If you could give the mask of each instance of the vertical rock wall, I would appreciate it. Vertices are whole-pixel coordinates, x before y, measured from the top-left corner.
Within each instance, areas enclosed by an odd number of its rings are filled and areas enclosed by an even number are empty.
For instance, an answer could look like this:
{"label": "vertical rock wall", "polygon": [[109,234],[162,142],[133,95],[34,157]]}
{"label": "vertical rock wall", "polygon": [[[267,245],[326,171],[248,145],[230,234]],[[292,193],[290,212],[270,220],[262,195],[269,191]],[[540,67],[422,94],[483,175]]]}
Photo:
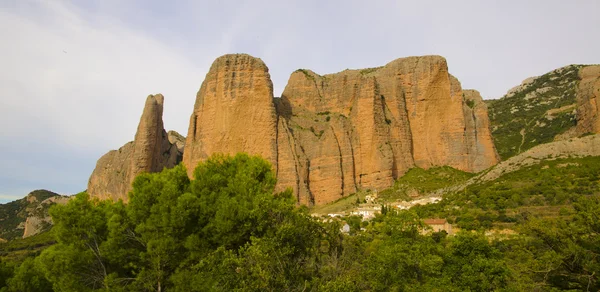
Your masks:
{"label": "vertical rock wall", "polygon": [[[321,76],[309,70],[298,70],[291,75],[281,98],[273,98],[273,88],[267,66],[260,59],[244,54],[234,54],[220,57],[215,60],[199,90],[191,117],[182,160],[191,176],[196,165],[215,153],[233,154],[243,152],[261,156],[271,162],[278,178],[277,190],[292,188],[299,203],[310,205],[328,203],[363,188],[382,189],[390,187],[396,179],[415,166],[425,168],[446,165],[466,171],[477,172],[496,164],[499,160],[490,134],[487,108],[477,91],[463,91],[458,80],[449,74],[445,58],[437,56],[410,57],[395,60],[382,67],[359,70],[348,70],[338,73]],[[165,133],[162,121],[163,96],[149,96],[134,140],[117,150],[109,152],[100,159],[90,179],[88,193],[101,198],[125,199],[134,178],[139,172],[155,172],[175,165],[181,157],[182,137]]]}
{"label": "vertical rock wall", "polygon": [[[139,173],[146,172],[157,172],[165,168],[173,167],[181,161],[182,153],[177,144],[183,143],[177,136],[181,136],[175,132],[170,135],[165,132],[162,119],[164,98],[161,94],[147,96],[145,105],[135,137],[134,141],[127,143],[118,150],[111,150],[99,159],[93,172],[89,179],[87,192],[93,197],[116,200],[120,199],[127,201],[132,182]],[[170,139],[179,142],[171,144]]]}
{"label": "vertical rock wall", "polygon": [[216,152],[232,154],[243,152],[259,155],[268,160],[275,166],[277,165],[277,146],[276,142],[277,128],[277,118],[273,101],[273,88],[267,66],[259,59],[243,54],[221,56],[213,63],[197,95],[193,112],[191,116],[183,162],[186,166],[190,175],[197,164]]}
{"label": "vertical rock wall", "polygon": [[581,79],[577,91],[577,125],[576,129],[578,135],[582,135],[592,133],[600,133],[600,65],[596,65],[594,66],[587,66],[580,69],[579,76]]}
{"label": "vertical rock wall", "polygon": [[[298,70],[291,75],[281,98],[273,99],[272,87],[267,68],[261,60],[247,55],[227,55],[217,59],[212,66],[197,96],[195,108],[191,117],[184,158],[189,174],[198,162],[217,152],[234,154],[241,151],[263,156],[272,163],[278,177],[278,189],[292,188],[299,202],[307,204],[324,204],[363,188],[380,189],[390,187],[394,180],[414,166],[426,168],[447,165],[466,171],[477,172],[495,164],[498,160],[488,127],[486,107],[475,92],[464,95],[459,82],[449,74],[445,59],[438,56],[413,57],[395,60],[383,67],[360,70],[348,70],[335,74],[321,76],[309,70]],[[473,106],[466,105],[466,100],[472,100]]]}

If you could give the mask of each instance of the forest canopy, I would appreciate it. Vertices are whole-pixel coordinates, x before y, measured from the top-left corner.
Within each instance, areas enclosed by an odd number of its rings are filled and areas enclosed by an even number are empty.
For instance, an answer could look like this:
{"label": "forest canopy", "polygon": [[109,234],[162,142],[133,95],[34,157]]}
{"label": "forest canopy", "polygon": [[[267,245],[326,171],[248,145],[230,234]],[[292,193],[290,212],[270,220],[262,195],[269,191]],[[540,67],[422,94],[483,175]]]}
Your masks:
{"label": "forest canopy", "polygon": [[55,225],[51,231],[56,242],[36,256],[17,261],[0,261],[0,291],[365,291],[486,291],[505,290],[520,291],[562,289],[598,291],[600,240],[600,201],[597,196],[579,196],[574,203],[574,211],[570,216],[548,219],[532,218],[523,223],[519,234],[505,239],[493,239],[478,231],[463,231],[454,236],[429,230],[416,211],[388,211],[370,221],[356,224],[347,218],[353,227],[349,233],[341,232],[342,220],[312,218],[306,207],[297,206],[291,190],[275,193],[275,176],[269,163],[258,157],[239,154],[235,156],[216,155],[199,164],[190,180],[183,165],[157,173],[140,175],[134,180],[129,203],[93,200],[84,192],[79,194],[65,206],[55,205],[50,211]]}

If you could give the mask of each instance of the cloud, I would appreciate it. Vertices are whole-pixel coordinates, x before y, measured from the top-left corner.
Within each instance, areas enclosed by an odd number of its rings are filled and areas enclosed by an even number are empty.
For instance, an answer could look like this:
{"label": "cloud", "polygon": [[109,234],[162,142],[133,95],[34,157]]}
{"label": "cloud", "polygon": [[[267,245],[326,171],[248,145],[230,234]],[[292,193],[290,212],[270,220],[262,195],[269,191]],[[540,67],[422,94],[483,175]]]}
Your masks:
{"label": "cloud", "polygon": [[[62,185],[75,179],[81,182],[69,188],[55,191],[72,192],[81,190],[99,157],[110,149],[117,148],[133,138],[147,95],[160,92],[166,96],[164,118],[166,127],[180,131],[185,135],[195,96],[208,67],[197,67],[178,49],[155,39],[147,33],[130,29],[118,20],[106,15],[91,14],[68,4],[55,1],[34,2],[19,2],[8,9],[0,10],[0,33],[5,45],[0,46],[0,52],[3,68],[0,72],[0,87],[3,91],[0,103],[0,123],[3,128],[1,139],[5,147],[0,170],[4,178],[13,181],[45,180],[35,169],[42,169],[57,182],[48,186]],[[85,168],[72,169],[52,157],[70,157],[85,158]],[[5,184],[0,187],[0,192],[23,196],[17,188],[7,188]],[[24,145],[31,145],[29,154],[19,150]],[[55,174],[71,175],[76,172],[75,178],[61,177]],[[45,158],[35,153],[47,153]],[[47,148],[56,150],[52,152],[43,151]]]}
{"label": "cloud", "polygon": [[380,66],[397,58],[414,55],[437,54],[447,57],[450,72],[460,80],[465,88],[477,88],[487,98],[498,97],[524,79],[572,63],[599,63],[600,39],[595,37],[600,26],[600,2],[550,0],[485,2],[472,0],[446,1],[321,1],[317,0],[285,1],[220,2],[192,1],[101,0],[79,1],[10,0],[0,2],[0,62],[3,66],[0,72],[0,124],[3,128],[0,137],[0,193],[22,196],[34,188],[43,187],[60,193],[72,193],[82,190],[99,157],[133,139],[146,95],[160,92],[165,95],[164,123],[166,127],[186,135],[196,93],[214,58],[227,53],[247,53],[262,58],[270,69],[276,97],[281,94],[291,72],[299,68],[307,68],[321,74],[337,72],[347,69]]}

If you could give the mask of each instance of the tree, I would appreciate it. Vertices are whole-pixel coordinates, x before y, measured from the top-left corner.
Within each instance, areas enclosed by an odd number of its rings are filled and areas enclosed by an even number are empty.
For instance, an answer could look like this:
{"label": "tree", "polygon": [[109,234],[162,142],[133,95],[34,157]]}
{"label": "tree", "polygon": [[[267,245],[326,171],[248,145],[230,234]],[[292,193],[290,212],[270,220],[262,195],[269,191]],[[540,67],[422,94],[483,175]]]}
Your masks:
{"label": "tree", "polygon": [[100,288],[107,288],[105,281],[109,271],[107,267],[105,254],[101,247],[108,234],[106,212],[114,203],[107,201],[100,202],[90,200],[88,194],[84,192],[77,195],[64,206],[56,205],[49,210],[54,222],[54,231],[58,243],[44,251],[40,256],[40,264],[48,280],[53,283],[54,290],[67,291],[85,291]]}
{"label": "tree", "polygon": [[450,252],[445,260],[447,265],[444,269],[444,273],[447,278],[451,279],[452,286],[464,291],[492,291],[505,289],[508,287],[510,278],[510,271],[503,260],[501,252],[491,245],[488,240],[483,234],[468,232],[461,232],[451,241],[450,248]]}
{"label": "tree", "polygon": [[21,292],[36,292],[53,291],[52,285],[45,277],[40,268],[39,264],[32,258],[27,258],[16,270],[14,276],[7,280],[8,291]]}

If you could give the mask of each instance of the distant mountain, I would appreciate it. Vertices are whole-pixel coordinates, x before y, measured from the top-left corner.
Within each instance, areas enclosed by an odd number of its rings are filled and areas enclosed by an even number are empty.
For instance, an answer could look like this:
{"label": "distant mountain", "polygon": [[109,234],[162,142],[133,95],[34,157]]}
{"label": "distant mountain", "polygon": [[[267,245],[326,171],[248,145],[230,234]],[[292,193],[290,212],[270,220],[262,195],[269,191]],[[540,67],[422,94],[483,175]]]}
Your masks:
{"label": "distant mountain", "polygon": [[500,99],[487,101],[492,133],[497,150],[501,158],[505,160],[537,145],[554,141],[567,139],[587,133],[597,133],[598,129],[594,129],[593,125],[598,123],[598,104],[596,100],[600,90],[600,66],[588,65],[570,65],[549,72],[541,76],[529,78],[523,81],[521,85],[509,90],[507,94]]}
{"label": "distant mountain", "polygon": [[0,204],[0,238],[7,240],[35,235],[47,230],[51,227],[51,219],[48,213],[50,206],[57,204],[64,204],[69,200],[69,196],[62,196],[56,193],[46,190],[35,190],[30,193],[24,198],[4,204]]}

